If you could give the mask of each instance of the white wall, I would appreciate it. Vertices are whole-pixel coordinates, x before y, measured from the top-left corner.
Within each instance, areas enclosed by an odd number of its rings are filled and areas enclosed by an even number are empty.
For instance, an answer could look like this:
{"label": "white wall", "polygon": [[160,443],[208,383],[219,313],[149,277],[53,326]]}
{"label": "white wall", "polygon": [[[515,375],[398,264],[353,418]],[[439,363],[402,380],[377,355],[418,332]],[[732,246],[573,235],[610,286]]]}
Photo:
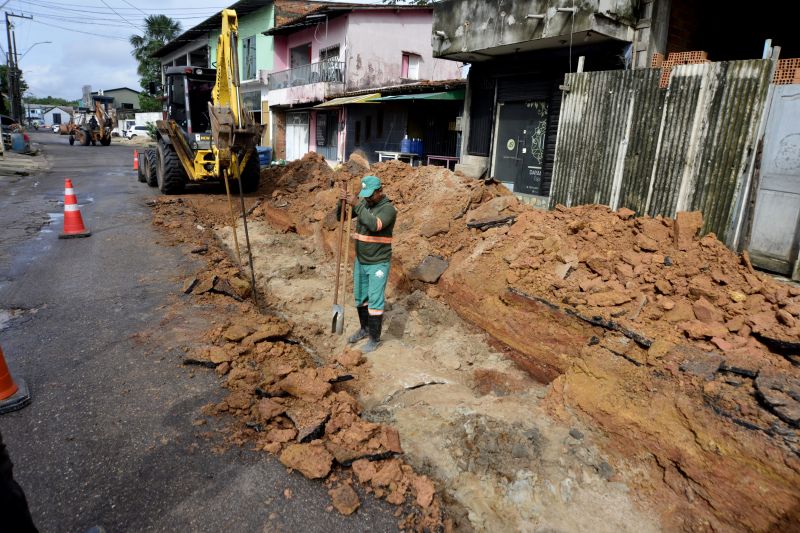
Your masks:
{"label": "white wall", "polygon": [[432,21],[432,13],[431,9],[409,10],[356,11],[350,14],[347,36],[347,91],[405,83],[401,76],[403,52],[418,54],[421,58],[419,80],[444,80],[461,78],[460,63],[446,60],[434,59],[431,43]]}

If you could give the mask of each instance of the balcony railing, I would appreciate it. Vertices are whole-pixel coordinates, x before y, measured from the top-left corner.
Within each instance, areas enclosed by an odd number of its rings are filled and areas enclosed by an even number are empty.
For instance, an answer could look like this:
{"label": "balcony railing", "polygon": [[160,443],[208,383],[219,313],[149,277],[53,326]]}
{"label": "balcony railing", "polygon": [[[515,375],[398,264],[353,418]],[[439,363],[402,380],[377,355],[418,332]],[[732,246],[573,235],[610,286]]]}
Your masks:
{"label": "balcony railing", "polygon": [[344,63],[332,60],[326,60],[320,62],[308,64],[290,69],[269,74],[268,77],[268,86],[270,90],[280,89],[323,82],[332,83],[344,83]]}

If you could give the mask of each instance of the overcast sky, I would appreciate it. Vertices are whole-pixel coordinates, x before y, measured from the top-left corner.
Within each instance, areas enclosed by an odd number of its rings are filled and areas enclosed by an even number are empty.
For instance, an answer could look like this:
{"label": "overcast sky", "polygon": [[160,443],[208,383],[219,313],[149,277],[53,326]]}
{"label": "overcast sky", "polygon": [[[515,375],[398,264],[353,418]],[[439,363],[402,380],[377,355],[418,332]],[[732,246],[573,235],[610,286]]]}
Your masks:
{"label": "overcast sky", "polygon": [[[191,2],[175,0],[41,0],[0,0],[4,12],[33,16],[33,20],[11,18],[16,30],[16,44],[24,77],[29,86],[29,94],[41,97],[54,96],[72,100],[80,98],[82,85],[91,85],[93,90],[110,89],[125,86],[139,90],[138,76],[128,39],[132,33],[141,33],[142,20],[147,14],[156,13],[166,14],[179,21],[185,31],[235,1],[217,3],[212,0],[198,0]],[[4,33],[0,38],[4,59],[7,49],[7,40]],[[363,3],[377,3],[378,0],[367,0]],[[34,45],[45,40],[52,43]]]}

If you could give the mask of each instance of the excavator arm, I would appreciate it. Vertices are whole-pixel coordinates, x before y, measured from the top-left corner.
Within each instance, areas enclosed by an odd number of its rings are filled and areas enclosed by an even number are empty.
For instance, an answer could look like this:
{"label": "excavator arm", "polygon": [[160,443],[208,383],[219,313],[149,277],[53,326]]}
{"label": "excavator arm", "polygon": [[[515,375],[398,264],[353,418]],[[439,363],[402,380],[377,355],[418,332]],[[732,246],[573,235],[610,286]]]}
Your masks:
{"label": "excavator arm", "polygon": [[235,10],[225,9],[222,12],[222,25],[217,47],[216,81],[212,94],[212,100],[209,104],[209,115],[211,120],[212,140],[217,150],[217,157],[220,169],[230,169],[232,176],[237,178],[254,151],[254,141],[257,129],[251,115],[242,108],[239,91],[238,42],[238,20]]}

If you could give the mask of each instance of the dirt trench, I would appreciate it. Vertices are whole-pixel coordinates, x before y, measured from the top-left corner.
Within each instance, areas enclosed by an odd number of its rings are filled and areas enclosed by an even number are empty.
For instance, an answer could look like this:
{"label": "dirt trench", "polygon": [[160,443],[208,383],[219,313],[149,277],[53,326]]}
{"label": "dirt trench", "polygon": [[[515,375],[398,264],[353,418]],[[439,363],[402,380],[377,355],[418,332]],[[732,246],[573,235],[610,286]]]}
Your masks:
{"label": "dirt trench", "polygon": [[[684,212],[675,219],[640,217],[625,209],[614,213],[604,206],[559,207],[547,213],[523,206],[499,184],[473,181],[436,167],[411,168],[399,162],[375,164],[370,171],[378,175],[399,211],[391,279],[403,293],[417,289],[450,306],[463,320],[484,330],[523,370],[550,384],[543,405],[552,417],[571,425],[577,420],[597,430],[598,441],[620,467],[616,473],[656,508],[662,527],[672,530],[782,530],[800,521],[800,288],[785,285],[753,270],[747,259],[731,252],[712,235],[698,235],[703,215]],[[311,153],[298,162],[263,173],[264,201],[253,215],[277,229],[313,238],[311,249],[330,249],[334,234],[329,212],[336,202],[335,180],[357,175],[359,169],[332,170],[317,156]],[[437,284],[420,283],[426,259],[447,264]]]}
{"label": "dirt trench", "polygon": [[[797,344],[800,339],[800,289],[773,282],[709,235],[699,239],[697,213],[678,220],[642,218],[596,205],[538,213],[520,204],[499,185],[464,179],[448,171],[386,163],[374,167],[399,211],[387,325],[386,359],[371,356],[352,388],[372,420],[391,421],[400,429],[408,461],[437,478],[451,509],[461,509],[477,529],[588,529],[597,529],[597,523],[648,530],[789,530],[800,521],[800,408]],[[284,168],[266,170],[260,194],[249,200],[259,281],[276,311],[302,326],[302,337],[321,366],[341,351],[343,339],[332,341],[325,325],[330,323],[330,252],[335,236],[330,215],[337,193],[333,184],[342,175],[311,155]],[[201,220],[230,245],[223,199],[195,196],[188,200]],[[440,257],[450,264],[436,284],[416,280],[426,257]]]}
{"label": "dirt trench", "polygon": [[[465,323],[450,308],[420,291],[405,293],[390,285],[388,293],[389,306],[384,319],[384,343],[380,349],[367,357],[367,364],[354,387],[367,419],[390,424],[398,429],[406,460],[419,471],[434,477],[451,510],[461,509],[472,528],[482,531],[658,531],[660,526],[644,503],[632,495],[606,456],[597,449],[591,429],[567,426],[548,415],[542,405],[548,386],[533,380],[505,355],[492,347],[486,335]],[[274,309],[299,326],[304,341],[323,364],[328,354],[338,354],[346,349],[346,338],[330,335],[333,269],[331,258],[314,238],[279,232],[263,221],[252,221],[249,227],[258,285]],[[348,333],[358,325],[354,307],[347,297],[345,314]],[[219,227],[217,234],[233,253],[232,234],[229,227]]]}

